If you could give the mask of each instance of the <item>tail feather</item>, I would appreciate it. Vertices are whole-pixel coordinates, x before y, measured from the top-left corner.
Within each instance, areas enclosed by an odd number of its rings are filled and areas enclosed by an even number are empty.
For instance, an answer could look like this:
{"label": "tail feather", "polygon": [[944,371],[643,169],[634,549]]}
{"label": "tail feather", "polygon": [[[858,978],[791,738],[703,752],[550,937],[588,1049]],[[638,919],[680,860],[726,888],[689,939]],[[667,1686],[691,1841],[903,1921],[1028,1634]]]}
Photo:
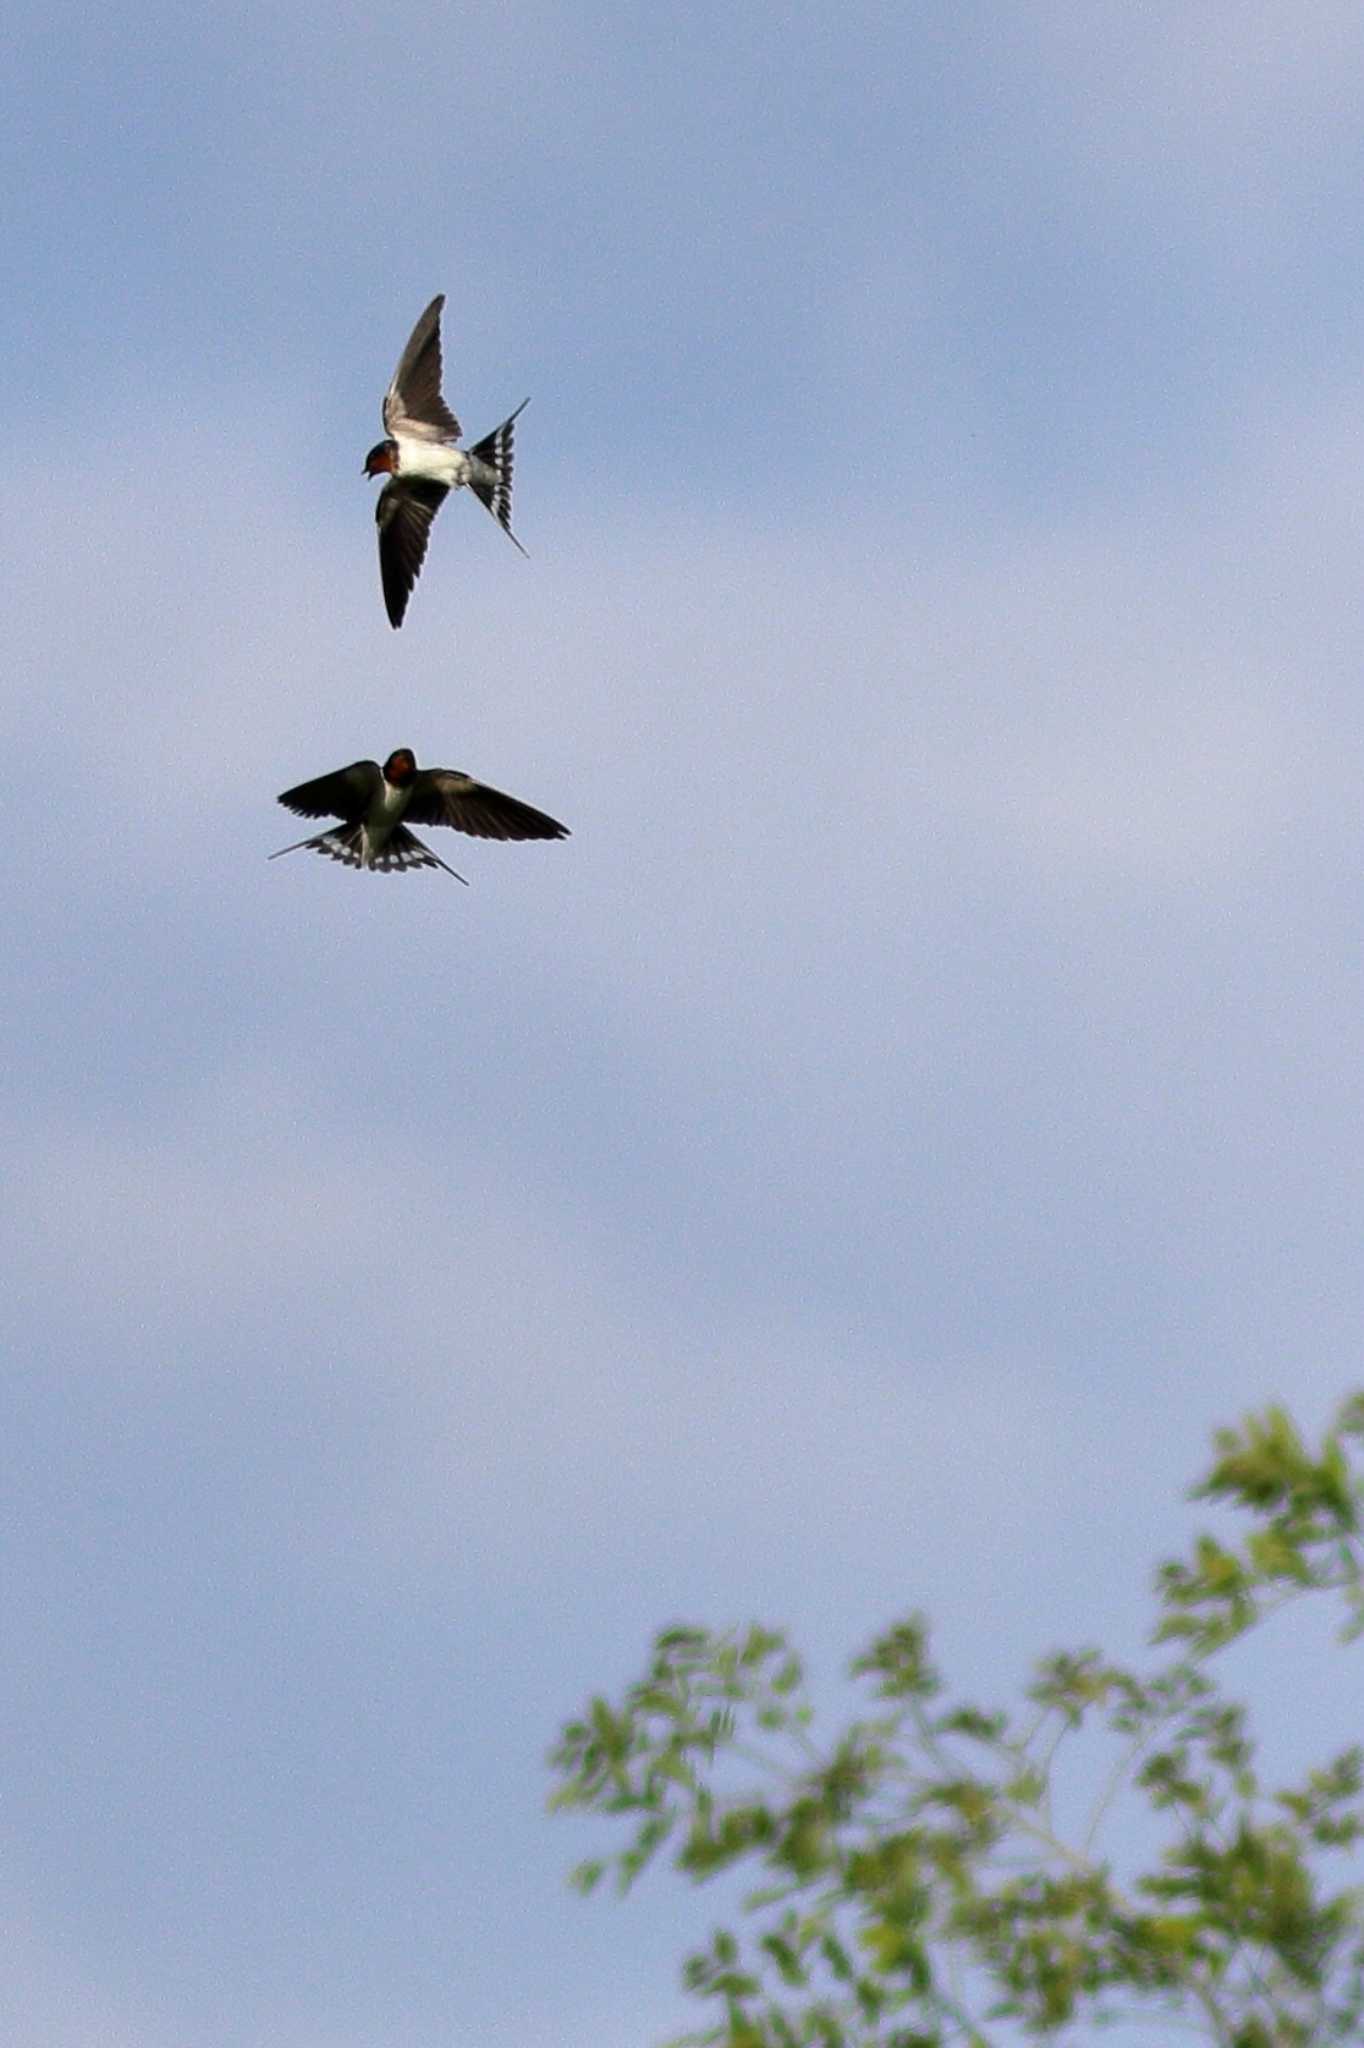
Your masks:
{"label": "tail feather", "polygon": [[514,422],[529,402],[528,398],[493,431],[470,449],[469,453],[484,472],[481,476],[476,468],[469,480],[470,486],[522,554],[527,553],[510,526],[514,460]]}
{"label": "tail feather", "polygon": [[396,873],[423,868],[439,868],[467,885],[467,879],[450,867],[402,825],[396,826],[378,851],[368,852],[365,846],[363,822],[341,826],[291,845],[270,855],[271,859],[296,850],[311,850],[351,868],[366,868],[383,873]]}

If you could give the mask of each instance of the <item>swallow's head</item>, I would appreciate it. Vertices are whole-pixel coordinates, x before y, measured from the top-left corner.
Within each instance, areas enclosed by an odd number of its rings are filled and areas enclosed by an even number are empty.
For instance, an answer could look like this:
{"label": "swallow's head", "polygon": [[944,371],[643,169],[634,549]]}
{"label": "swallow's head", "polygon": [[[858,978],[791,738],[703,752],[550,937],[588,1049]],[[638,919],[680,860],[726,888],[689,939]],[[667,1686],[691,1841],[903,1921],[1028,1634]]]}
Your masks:
{"label": "swallow's head", "polygon": [[396,467],[395,460],[397,445],[395,441],[387,439],[375,445],[366,456],[363,473],[369,478],[384,473],[393,473]]}
{"label": "swallow's head", "polygon": [[392,752],[384,764],[383,773],[385,780],[394,787],[402,787],[414,777],[417,771],[417,766],[413,752],[407,748],[401,748]]}

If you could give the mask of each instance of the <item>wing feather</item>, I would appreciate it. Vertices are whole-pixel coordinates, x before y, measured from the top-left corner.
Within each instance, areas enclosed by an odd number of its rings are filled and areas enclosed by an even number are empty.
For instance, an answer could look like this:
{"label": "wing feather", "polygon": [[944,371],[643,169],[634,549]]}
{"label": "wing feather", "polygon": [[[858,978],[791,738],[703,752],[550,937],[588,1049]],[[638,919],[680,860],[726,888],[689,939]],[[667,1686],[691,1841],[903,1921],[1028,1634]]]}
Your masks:
{"label": "wing feather", "polygon": [[440,321],[445,294],[440,294],[430,303],[416,323],[384,399],[382,413],[386,433],[396,438],[400,433],[437,442],[460,437],[460,425],[441,397],[442,363]]}
{"label": "wing feather", "polygon": [[363,760],[285,791],[278,797],[280,804],[301,816],[309,818],[338,817],[347,822],[354,822],[363,818],[383,775],[378,762]]}
{"label": "wing feather", "polygon": [[384,487],[375,506],[379,533],[379,556],[384,597],[390,623],[395,629],[401,625],[407,604],[425,558],[431,523],[448,493],[448,487],[426,478],[398,478]]}
{"label": "wing feather", "polygon": [[473,836],[509,841],[557,839],[568,837],[567,828],[546,814],[513,797],[478,782],[458,771],[435,768],[419,772],[404,816],[409,822],[424,825],[444,825]]}

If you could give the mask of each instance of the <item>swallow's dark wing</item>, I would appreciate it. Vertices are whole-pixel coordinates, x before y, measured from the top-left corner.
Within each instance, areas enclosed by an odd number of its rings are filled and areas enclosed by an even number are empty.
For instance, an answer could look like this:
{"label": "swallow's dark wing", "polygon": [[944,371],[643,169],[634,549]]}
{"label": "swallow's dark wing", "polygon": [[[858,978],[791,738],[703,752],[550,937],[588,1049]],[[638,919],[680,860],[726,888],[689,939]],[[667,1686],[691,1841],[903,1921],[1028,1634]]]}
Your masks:
{"label": "swallow's dark wing", "polygon": [[447,826],[473,836],[503,840],[557,839],[568,837],[567,827],[518,799],[481,784],[459,771],[435,768],[418,772],[404,816],[412,824]]}
{"label": "swallow's dark wing", "polygon": [[379,534],[379,554],[384,597],[390,624],[395,628],[400,626],[426,553],[431,522],[448,493],[448,487],[428,478],[399,478],[386,485],[375,504]]}
{"label": "swallow's dark wing", "polygon": [[301,816],[310,818],[337,817],[347,822],[355,822],[363,818],[382,779],[382,769],[374,760],[362,760],[286,791],[277,798],[283,806]]}
{"label": "swallow's dark wing", "polygon": [[440,390],[442,371],[440,319],[445,297],[441,293],[430,303],[416,324],[400,360],[382,406],[385,431],[395,438],[400,434],[437,442],[459,438],[460,424],[445,404]]}

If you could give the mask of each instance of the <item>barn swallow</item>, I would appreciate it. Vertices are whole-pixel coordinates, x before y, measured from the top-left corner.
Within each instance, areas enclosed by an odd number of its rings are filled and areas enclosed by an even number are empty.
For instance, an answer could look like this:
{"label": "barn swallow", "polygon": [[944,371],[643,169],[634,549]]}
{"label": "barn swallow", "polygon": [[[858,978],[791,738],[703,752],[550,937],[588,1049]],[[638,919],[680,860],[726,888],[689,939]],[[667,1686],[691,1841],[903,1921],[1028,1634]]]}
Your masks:
{"label": "barn swallow", "polygon": [[513,466],[513,424],[529,399],[482,440],[465,452],[456,446],[462,429],[441,395],[440,319],[445,297],[442,293],[429,304],[413,330],[383,402],[382,417],[387,437],[368,452],[364,467],[365,476],[390,475],[376,503],[382,584],[388,617],[393,628],[399,628],[426,552],[430,526],[448,491],[469,485],[524,556],[525,552],[510,525]]}
{"label": "barn swallow", "polygon": [[306,847],[349,866],[388,873],[437,866],[461,881],[467,881],[408,831],[405,820],[424,825],[444,825],[477,837],[504,840],[560,839],[569,836],[566,828],[545,814],[458,771],[441,768],[418,769],[413,751],[400,747],[382,765],[366,759],[283,792],[277,801],[303,817],[339,816],[342,825],[277,851],[271,858]]}

